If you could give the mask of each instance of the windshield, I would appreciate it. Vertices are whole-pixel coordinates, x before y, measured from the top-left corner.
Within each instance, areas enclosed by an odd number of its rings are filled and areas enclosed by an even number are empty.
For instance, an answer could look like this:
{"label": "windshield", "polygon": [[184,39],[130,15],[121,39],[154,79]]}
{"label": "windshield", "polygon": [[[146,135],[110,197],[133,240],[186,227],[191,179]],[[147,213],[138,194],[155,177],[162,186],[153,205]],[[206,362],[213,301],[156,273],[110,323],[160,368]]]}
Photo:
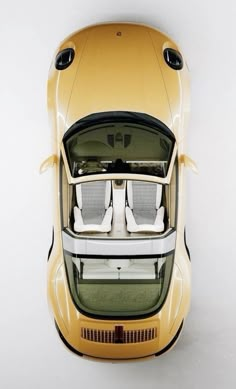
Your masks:
{"label": "windshield", "polygon": [[169,129],[153,117],[149,124],[148,115],[137,115],[131,119],[128,115],[118,116],[119,120],[114,115],[108,118],[89,121],[86,125],[80,126],[80,121],[74,126],[72,130],[68,130],[64,138],[64,145],[72,177],[78,177],[91,174],[108,173],[133,173],[144,174],[162,177],[166,177],[173,150],[175,140]]}
{"label": "windshield", "polygon": [[120,317],[147,315],[159,310],[164,302],[167,295],[170,281],[173,263],[173,253],[165,256],[154,256],[146,258],[129,257],[120,259],[114,257],[108,258],[86,258],[75,256],[65,251],[65,260],[68,279],[70,289],[74,302],[82,312],[97,316]]}

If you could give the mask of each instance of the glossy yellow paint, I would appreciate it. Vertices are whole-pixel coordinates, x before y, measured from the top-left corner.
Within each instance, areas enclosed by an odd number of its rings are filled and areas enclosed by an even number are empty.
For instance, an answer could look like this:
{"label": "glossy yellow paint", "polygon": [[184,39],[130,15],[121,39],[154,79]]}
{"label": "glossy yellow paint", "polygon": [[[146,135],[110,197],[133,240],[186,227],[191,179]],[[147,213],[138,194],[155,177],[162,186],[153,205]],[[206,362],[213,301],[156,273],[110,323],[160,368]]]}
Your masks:
{"label": "glossy yellow paint", "polygon": [[[148,26],[123,23],[111,23],[92,26],[70,35],[58,48],[53,59],[49,74],[48,85],[48,108],[51,125],[55,130],[55,151],[59,152],[60,143],[63,135],[68,128],[78,120],[91,113],[120,110],[143,112],[158,118],[168,126],[175,134],[179,143],[184,137],[184,130],[189,111],[189,82],[187,65],[178,73],[167,66],[163,57],[163,50],[168,47],[174,48],[180,51],[177,45],[166,35]],[[75,58],[70,67],[62,72],[55,69],[54,65],[56,53],[63,49],[71,46],[75,51]]]}
{"label": "glossy yellow paint", "polygon": [[58,159],[57,155],[52,155],[50,156],[43,161],[40,166],[40,174],[44,173],[49,168],[53,167],[54,165],[54,164],[58,163]]}
{"label": "glossy yellow paint", "polygon": [[198,174],[198,169],[196,163],[188,156],[183,154],[179,156],[179,162],[184,164],[184,166],[190,168],[194,173]]}
{"label": "glossy yellow paint", "polygon": [[[174,132],[177,142],[177,156],[184,154],[184,136],[189,110],[189,85],[188,72],[186,63],[181,71],[174,71],[167,66],[163,57],[163,51],[167,46],[181,51],[169,37],[157,30],[148,26],[125,23],[108,23],[89,27],[75,33],[62,42],[55,54],[62,49],[72,47],[75,51],[74,61],[68,69],[60,72],[54,68],[55,55],[50,69],[48,84],[48,107],[50,123],[53,133],[53,154],[60,158],[62,137],[67,129],[78,120],[87,115],[96,112],[121,110],[147,113],[161,120]],[[72,348],[88,357],[99,358],[103,360],[129,360],[148,357],[160,352],[168,346],[175,336],[182,322],[186,318],[190,302],[190,264],[184,243],[184,163],[179,164],[178,218],[175,263],[168,296],[160,312],[152,317],[140,320],[100,320],[89,318],[78,312],[73,302],[67,285],[62,248],[59,196],[59,164],[55,162],[53,166],[54,176],[54,243],[48,264],[48,299],[53,315],[63,337]],[[157,327],[158,335],[157,339],[147,342],[132,344],[110,344],[90,342],[81,338],[80,329],[85,323],[88,328],[107,329],[114,329],[114,325],[124,325],[124,329],[141,329],[153,326]]]}

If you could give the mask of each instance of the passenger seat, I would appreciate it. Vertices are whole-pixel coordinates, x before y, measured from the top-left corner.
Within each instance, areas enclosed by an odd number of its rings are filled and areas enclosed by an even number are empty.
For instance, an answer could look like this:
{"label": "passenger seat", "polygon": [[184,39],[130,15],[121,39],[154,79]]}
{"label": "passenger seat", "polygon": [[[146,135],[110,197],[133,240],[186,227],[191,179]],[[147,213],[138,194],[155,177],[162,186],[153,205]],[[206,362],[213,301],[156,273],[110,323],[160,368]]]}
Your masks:
{"label": "passenger seat", "polygon": [[111,181],[93,181],[89,182],[83,183],[76,185],[76,194],[77,206],[74,207],[74,231],[79,233],[86,232],[109,232],[111,228],[113,209],[111,205]]}
{"label": "passenger seat", "polygon": [[154,183],[139,181],[127,181],[127,205],[125,210],[126,214],[127,228],[128,232],[164,232],[164,214],[165,210],[163,206],[161,206],[162,196],[162,185]]}

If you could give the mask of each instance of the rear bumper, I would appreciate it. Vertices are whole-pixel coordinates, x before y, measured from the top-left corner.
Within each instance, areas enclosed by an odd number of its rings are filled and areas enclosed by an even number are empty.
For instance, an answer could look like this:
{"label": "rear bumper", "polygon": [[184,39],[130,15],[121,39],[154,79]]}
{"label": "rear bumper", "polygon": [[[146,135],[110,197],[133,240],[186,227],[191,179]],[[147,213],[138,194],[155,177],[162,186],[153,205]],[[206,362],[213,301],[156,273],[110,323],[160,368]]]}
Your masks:
{"label": "rear bumper", "polygon": [[89,355],[84,354],[73,348],[66,340],[62,334],[55,320],[55,325],[59,335],[65,346],[72,352],[79,356],[85,358],[83,359],[88,359],[96,361],[118,362],[126,362],[131,361],[146,360],[152,358],[157,357],[165,353],[171,349],[174,346],[178,339],[181,333],[183,327],[184,321],[184,319],[175,335],[167,346],[158,352],[147,356],[135,358],[124,358],[118,359],[94,357]]}

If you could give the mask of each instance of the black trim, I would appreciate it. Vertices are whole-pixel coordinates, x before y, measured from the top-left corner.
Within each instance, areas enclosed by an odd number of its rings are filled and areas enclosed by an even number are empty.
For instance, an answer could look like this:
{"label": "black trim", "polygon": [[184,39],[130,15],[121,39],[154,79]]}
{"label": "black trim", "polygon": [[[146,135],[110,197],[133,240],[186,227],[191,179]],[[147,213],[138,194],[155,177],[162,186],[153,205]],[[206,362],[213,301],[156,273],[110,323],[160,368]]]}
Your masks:
{"label": "black trim", "polygon": [[139,360],[143,359],[144,360],[151,357],[157,357],[163,354],[169,350],[171,348],[172,348],[178,339],[182,330],[184,322],[184,320],[182,321],[180,326],[177,332],[171,341],[165,348],[158,352],[157,353],[144,356],[135,358],[125,358],[115,359],[107,357],[106,358],[90,356],[91,355],[84,354],[73,348],[66,340],[62,334],[55,320],[54,319],[55,326],[56,328],[60,338],[63,342],[66,347],[72,352],[81,357],[87,357],[96,360],[106,360],[110,362],[115,361],[135,360]]}
{"label": "black trim", "polygon": [[48,254],[47,260],[48,262],[53,248],[54,242],[54,227],[52,227],[52,240],[51,245],[49,249]]}
{"label": "black trim", "polygon": [[60,338],[61,338],[61,339],[66,347],[71,351],[81,357],[83,357],[83,354],[78,351],[71,346],[66,340],[62,334],[55,320],[54,319],[55,326]]}
{"label": "black trim", "polygon": [[182,328],[183,328],[184,320],[181,323],[181,324],[177,332],[169,344],[163,349],[157,353],[155,353],[156,358],[157,357],[168,351],[175,343],[180,335]]}
{"label": "black trim", "polygon": [[182,56],[180,52],[174,49],[170,48],[166,48],[163,53],[163,54],[165,61],[169,67],[175,70],[180,70],[183,68],[183,64],[184,64]]}
{"label": "black trim", "polygon": [[74,59],[75,53],[74,49],[72,48],[67,48],[62,50],[56,55],[55,64],[55,68],[58,70],[63,70],[69,67],[72,63]]}
{"label": "black trim", "polygon": [[190,263],[191,262],[191,258],[190,251],[187,244],[186,235],[186,228],[185,226],[184,233],[184,242],[185,246],[189,259]]}
{"label": "black trim", "polygon": [[106,255],[78,254],[73,253],[67,250],[63,249],[63,251],[67,254],[72,256],[76,258],[85,258],[104,259],[113,259],[111,258],[118,259],[136,259],[155,258],[160,258],[168,256],[174,253],[175,249],[172,250],[166,253],[159,254],[141,255]]}

